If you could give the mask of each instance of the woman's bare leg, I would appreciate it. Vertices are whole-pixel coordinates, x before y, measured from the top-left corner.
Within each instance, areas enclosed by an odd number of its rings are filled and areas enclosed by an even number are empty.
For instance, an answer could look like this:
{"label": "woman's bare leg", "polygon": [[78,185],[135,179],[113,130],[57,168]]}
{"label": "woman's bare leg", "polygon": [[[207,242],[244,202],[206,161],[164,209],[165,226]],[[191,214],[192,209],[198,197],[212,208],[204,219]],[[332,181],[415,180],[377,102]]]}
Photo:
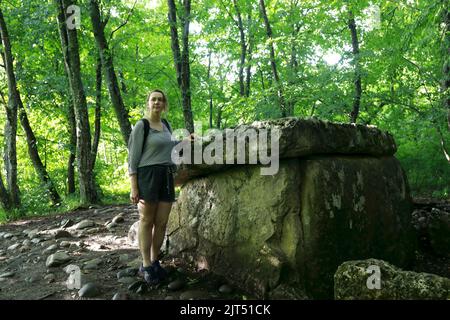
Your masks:
{"label": "woman's bare leg", "polygon": [[151,261],[154,262],[158,258],[160,251],[164,238],[169,215],[172,207],[172,202],[159,202],[156,213],[154,224],[153,241],[151,249]]}
{"label": "woman's bare leg", "polygon": [[143,266],[146,267],[151,265],[151,254],[152,240],[153,236],[152,232],[155,220],[156,212],[158,207],[158,203],[145,202],[144,200],[140,200],[138,204],[138,208],[140,219],[138,234],[139,246],[143,261]]}

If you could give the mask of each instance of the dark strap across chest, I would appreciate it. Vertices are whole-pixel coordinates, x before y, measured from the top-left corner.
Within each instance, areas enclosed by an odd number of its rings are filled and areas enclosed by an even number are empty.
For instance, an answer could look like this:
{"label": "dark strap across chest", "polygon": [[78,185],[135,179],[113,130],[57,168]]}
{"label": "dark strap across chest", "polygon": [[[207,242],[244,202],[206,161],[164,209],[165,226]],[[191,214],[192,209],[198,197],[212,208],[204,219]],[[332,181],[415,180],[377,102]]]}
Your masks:
{"label": "dark strap across chest", "polygon": [[[144,125],[144,138],[142,148],[142,152],[143,152],[146,142],[150,129],[150,124],[148,120],[144,118],[140,120],[142,120]],[[171,134],[172,132],[172,130],[170,125],[166,119],[161,119],[162,123],[164,123],[169,131]]]}

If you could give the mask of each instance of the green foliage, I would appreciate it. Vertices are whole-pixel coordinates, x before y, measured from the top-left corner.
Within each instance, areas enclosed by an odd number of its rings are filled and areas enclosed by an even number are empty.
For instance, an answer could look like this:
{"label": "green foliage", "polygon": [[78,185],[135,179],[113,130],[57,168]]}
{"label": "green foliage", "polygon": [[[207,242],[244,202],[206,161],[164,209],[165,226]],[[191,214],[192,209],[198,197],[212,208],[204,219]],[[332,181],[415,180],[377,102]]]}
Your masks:
{"label": "green foliage", "polygon": [[[230,127],[243,123],[280,117],[279,101],[269,61],[268,43],[272,42],[275,49],[275,58],[285,97],[294,107],[294,116],[307,117],[313,116],[333,121],[348,122],[354,95],[354,67],[350,32],[347,25],[348,11],[352,11],[355,17],[360,49],[359,59],[363,90],[358,122],[375,125],[393,134],[398,144],[398,157],[406,171],[414,195],[449,197],[449,165],[443,154],[437,129],[441,128],[446,144],[450,146],[450,135],[446,127],[446,111],[442,106],[443,93],[440,88],[443,63],[448,57],[442,22],[443,5],[441,1],[337,0],[296,0],[266,1],[267,12],[273,33],[272,39],[268,40],[257,0],[236,0],[241,14],[247,48],[247,58],[243,67],[251,70],[250,97],[240,96],[238,75],[241,47],[236,11],[232,0],[200,0],[193,2],[190,29],[191,96],[194,120],[202,122],[203,130],[209,126],[211,95],[213,126]],[[69,87],[65,73],[53,1],[28,1],[10,0],[1,4],[10,34],[18,84],[31,126],[37,136],[40,155],[63,200],[59,208],[52,208],[29,159],[24,132],[18,125],[18,170],[23,209],[8,214],[13,217],[25,212],[28,216],[78,207],[76,195],[67,196],[67,164],[70,148],[68,125]],[[101,0],[102,17],[111,15],[105,29],[124,100],[133,124],[142,117],[149,89],[160,88],[167,92],[170,103],[168,118],[174,128],[184,127],[181,97],[176,80],[165,1],[138,1],[131,12],[134,1]],[[127,154],[107,89],[103,80],[101,134],[95,170],[96,179],[103,193],[103,201],[128,202],[129,184],[126,161]],[[79,1],[81,8],[81,27],[78,31],[82,74],[93,132],[95,96],[95,71],[98,52],[94,39],[89,14],[89,1]],[[7,88],[4,70],[0,67],[0,88],[5,100],[0,99],[2,106],[7,100]],[[378,7],[380,20],[375,24],[368,22],[372,17],[368,9]],[[0,127],[4,126],[6,117],[3,105],[0,109]],[[0,162],[2,178],[6,176],[2,158]],[[208,78],[208,56],[211,51],[211,64]],[[5,213],[0,210],[0,220],[5,219]],[[4,137],[0,135],[0,145],[4,146]],[[178,3],[178,10],[182,15],[182,7]],[[330,55],[338,58],[333,62]],[[249,59],[250,43],[252,51]]]}

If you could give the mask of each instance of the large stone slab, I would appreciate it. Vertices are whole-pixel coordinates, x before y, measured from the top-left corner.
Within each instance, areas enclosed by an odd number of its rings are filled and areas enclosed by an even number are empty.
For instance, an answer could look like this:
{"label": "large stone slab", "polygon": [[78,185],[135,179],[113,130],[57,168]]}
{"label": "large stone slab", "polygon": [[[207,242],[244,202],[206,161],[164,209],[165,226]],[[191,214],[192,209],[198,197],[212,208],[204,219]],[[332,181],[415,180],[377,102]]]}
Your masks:
{"label": "large stone slab", "polygon": [[319,297],[328,297],[327,293],[332,292],[333,275],[339,264],[346,260],[373,258],[380,258],[401,266],[407,265],[412,258],[416,244],[411,222],[412,204],[406,177],[397,159],[393,157],[357,157],[343,156],[329,157],[319,156],[300,160],[301,184],[300,190],[302,237],[302,245],[297,251],[298,269],[308,291]]}
{"label": "large stone slab", "polygon": [[[227,129],[220,134],[222,143],[224,163],[238,163],[238,145],[245,145],[245,156],[248,162],[250,150],[264,155],[272,153],[271,135],[267,134],[269,144],[257,143],[249,143],[251,134],[256,133],[256,142],[262,133],[279,131],[279,159],[302,157],[317,154],[360,154],[376,156],[392,156],[396,151],[396,145],[392,135],[373,126],[366,126],[357,124],[335,123],[314,119],[301,119],[293,117],[267,121],[258,121],[248,125],[241,125],[233,129]],[[203,139],[191,145],[192,164],[180,166],[175,178],[176,185],[181,185],[194,178],[204,176],[208,174],[232,168],[232,165],[220,164],[209,165],[204,163],[198,164],[193,164],[194,158],[193,154],[196,148],[202,153],[213,143],[217,143],[215,139],[210,138],[214,135],[206,135]],[[227,143],[227,136],[229,141],[234,139],[234,152],[230,154],[233,159],[227,159],[226,147]],[[241,140],[235,137],[248,137]],[[261,163],[259,156],[256,163]]]}
{"label": "large stone slab", "polygon": [[268,297],[286,286],[315,298],[331,298],[333,294],[333,276],[338,266],[344,261],[374,257],[387,260],[400,266],[406,265],[414,253],[414,238],[410,224],[411,204],[407,182],[397,160],[393,157],[347,156],[333,156],[297,158],[281,160],[279,172],[273,176],[262,176],[258,166],[238,166],[228,171],[189,181],[183,188],[169,219],[168,231],[171,254],[190,256],[201,266],[223,275],[236,285],[251,291],[262,297]]}
{"label": "large stone slab", "polygon": [[[284,240],[283,226],[299,219],[299,196],[298,191],[299,187],[298,160],[286,160],[276,177],[259,175],[259,168],[248,166],[192,181],[183,188],[179,199],[171,213],[168,228],[170,239],[170,252],[177,254],[184,252],[197,258],[206,267],[224,275],[233,282],[250,290],[263,294],[279,284],[281,273],[281,265],[288,263],[288,258],[294,259],[291,246],[296,247],[296,243],[291,243],[298,235],[298,230],[293,230],[293,239],[285,240],[287,253],[283,253],[283,245],[279,242]],[[291,194],[291,189],[295,195],[291,197],[285,195]]]}

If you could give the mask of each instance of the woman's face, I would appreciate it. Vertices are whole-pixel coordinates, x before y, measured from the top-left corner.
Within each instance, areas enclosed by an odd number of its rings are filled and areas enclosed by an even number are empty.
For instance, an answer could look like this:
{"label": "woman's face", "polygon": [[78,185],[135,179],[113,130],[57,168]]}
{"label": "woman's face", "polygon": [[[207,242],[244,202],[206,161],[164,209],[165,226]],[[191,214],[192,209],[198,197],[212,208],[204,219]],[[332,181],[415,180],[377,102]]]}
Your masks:
{"label": "woman's face", "polygon": [[153,92],[150,96],[148,103],[148,107],[150,112],[153,113],[161,113],[165,110],[165,106],[164,97],[162,93],[158,92]]}

